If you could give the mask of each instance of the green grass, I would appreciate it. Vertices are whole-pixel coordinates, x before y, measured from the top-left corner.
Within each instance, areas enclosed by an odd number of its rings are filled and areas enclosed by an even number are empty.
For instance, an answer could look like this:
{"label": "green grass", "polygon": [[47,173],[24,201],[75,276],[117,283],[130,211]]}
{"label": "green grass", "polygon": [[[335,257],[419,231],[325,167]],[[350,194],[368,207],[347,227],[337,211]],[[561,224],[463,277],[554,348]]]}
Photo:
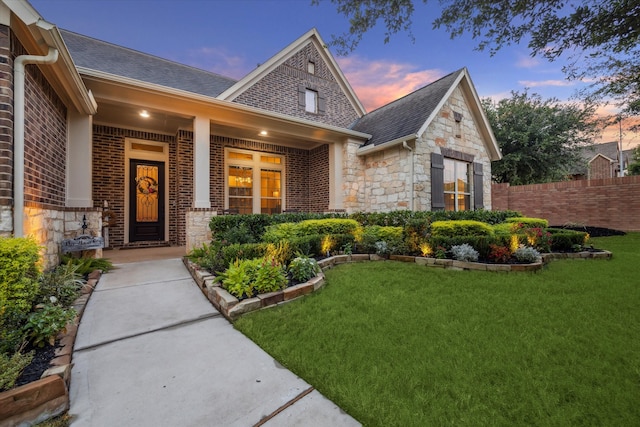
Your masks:
{"label": "green grass", "polygon": [[328,283],[326,288],[304,299],[242,317],[235,326],[282,363],[366,426],[487,425],[596,426],[640,426],[640,233],[619,237],[593,239],[596,246],[614,251],[613,260],[556,260],[538,273],[497,273],[444,270],[396,262],[346,264],[326,272]]}

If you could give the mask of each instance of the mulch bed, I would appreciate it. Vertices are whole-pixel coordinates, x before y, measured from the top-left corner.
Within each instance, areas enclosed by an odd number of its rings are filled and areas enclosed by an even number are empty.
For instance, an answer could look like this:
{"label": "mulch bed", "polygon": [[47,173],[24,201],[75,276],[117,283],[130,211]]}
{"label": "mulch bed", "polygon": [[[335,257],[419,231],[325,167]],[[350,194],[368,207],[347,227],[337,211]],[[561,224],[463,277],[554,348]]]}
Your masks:
{"label": "mulch bed", "polygon": [[47,346],[40,348],[29,348],[25,349],[25,353],[35,349],[35,353],[31,363],[25,368],[20,376],[16,381],[15,386],[23,385],[40,379],[42,375],[49,367],[51,360],[55,358],[55,352],[56,346]]}
{"label": "mulch bed", "polygon": [[570,226],[565,225],[561,226],[551,226],[551,228],[567,229],[569,230],[580,231],[589,233],[590,237],[601,237],[616,236],[625,235],[626,233],[622,231],[601,227],[583,226]]}

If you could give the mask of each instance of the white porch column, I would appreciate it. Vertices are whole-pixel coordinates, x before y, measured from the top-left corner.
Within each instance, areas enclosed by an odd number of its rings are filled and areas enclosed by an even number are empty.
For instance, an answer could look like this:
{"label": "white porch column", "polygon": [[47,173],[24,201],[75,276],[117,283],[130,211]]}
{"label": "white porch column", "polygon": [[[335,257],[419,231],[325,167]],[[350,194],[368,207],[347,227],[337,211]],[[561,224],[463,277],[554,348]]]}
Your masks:
{"label": "white porch column", "polygon": [[68,132],[66,168],[66,207],[93,207],[92,188],[92,116],[84,115],[69,109],[68,120]]}
{"label": "white porch column", "polygon": [[344,209],[343,167],[343,143],[335,143],[329,145],[329,209]]}
{"label": "white porch column", "polygon": [[193,165],[194,169],[193,174],[193,207],[211,209],[210,192],[210,120],[206,117],[197,116],[194,120],[194,154]]}

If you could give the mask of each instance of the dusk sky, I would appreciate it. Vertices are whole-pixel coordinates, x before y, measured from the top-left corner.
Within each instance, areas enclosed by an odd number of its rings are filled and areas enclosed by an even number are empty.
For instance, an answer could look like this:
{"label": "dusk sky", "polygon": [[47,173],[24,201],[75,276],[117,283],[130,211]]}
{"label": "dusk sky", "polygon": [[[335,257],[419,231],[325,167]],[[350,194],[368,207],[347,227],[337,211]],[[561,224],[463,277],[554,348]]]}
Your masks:
{"label": "dusk sky", "polygon": [[[348,31],[349,21],[338,13],[329,0],[323,0],[319,6],[311,6],[311,0],[31,0],[31,4],[48,21],[64,29],[234,78],[239,79],[315,26],[326,43],[330,42],[332,36]],[[405,32],[393,35],[388,45],[383,43],[385,30],[382,25],[367,33],[356,50],[346,57],[340,57],[331,49],[343,72],[368,111],[409,93],[457,69],[466,66],[480,96],[497,100],[510,96],[510,90],[522,91],[526,88],[544,98],[555,97],[566,102],[579,89],[587,86],[583,83],[566,81],[561,71],[563,62],[550,63],[542,58],[531,58],[526,46],[505,47],[492,57],[486,52],[475,52],[476,42],[467,36],[451,40],[445,30],[432,30],[432,22],[440,13],[439,2],[432,0],[428,6],[417,1],[413,21],[414,44]],[[640,143],[640,134],[626,133],[623,148],[631,148]],[[617,129],[602,135],[601,141],[618,140]]]}

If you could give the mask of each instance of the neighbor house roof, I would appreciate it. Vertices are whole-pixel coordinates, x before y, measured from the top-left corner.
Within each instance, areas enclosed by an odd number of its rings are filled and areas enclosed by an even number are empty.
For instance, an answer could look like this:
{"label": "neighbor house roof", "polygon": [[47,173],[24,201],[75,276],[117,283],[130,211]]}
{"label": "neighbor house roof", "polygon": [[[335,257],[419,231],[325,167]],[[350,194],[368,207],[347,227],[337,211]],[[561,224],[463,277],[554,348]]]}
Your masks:
{"label": "neighbor house roof", "polygon": [[360,118],[351,128],[354,130],[374,135],[365,145],[378,145],[410,135],[415,135],[425,123],[429,117],[436,109],[463,70],[461,69],[446,76],[418,90],[377,109]]}
{"label": "neighbor house roof", "polygon": [[236,83],[236,80],[158,57],[61,29],[60,32],[76,65],[80,68],[90,69],[145,82],[194,93],[214,98]]}
{"label": "neighbor house roof", "polygon": [[[605,157],[608,160],[617,165],[618,163],[618,141],[613,141],[611,142],[595,144],[582,147],[578,150],[582,161],[570,172],[574,175],[586,175],[588,170],[588,166],[596,157],[601,156]],[[632,155],[633,149],[630,149],[622,151],[625,165],[625,167]]]}

